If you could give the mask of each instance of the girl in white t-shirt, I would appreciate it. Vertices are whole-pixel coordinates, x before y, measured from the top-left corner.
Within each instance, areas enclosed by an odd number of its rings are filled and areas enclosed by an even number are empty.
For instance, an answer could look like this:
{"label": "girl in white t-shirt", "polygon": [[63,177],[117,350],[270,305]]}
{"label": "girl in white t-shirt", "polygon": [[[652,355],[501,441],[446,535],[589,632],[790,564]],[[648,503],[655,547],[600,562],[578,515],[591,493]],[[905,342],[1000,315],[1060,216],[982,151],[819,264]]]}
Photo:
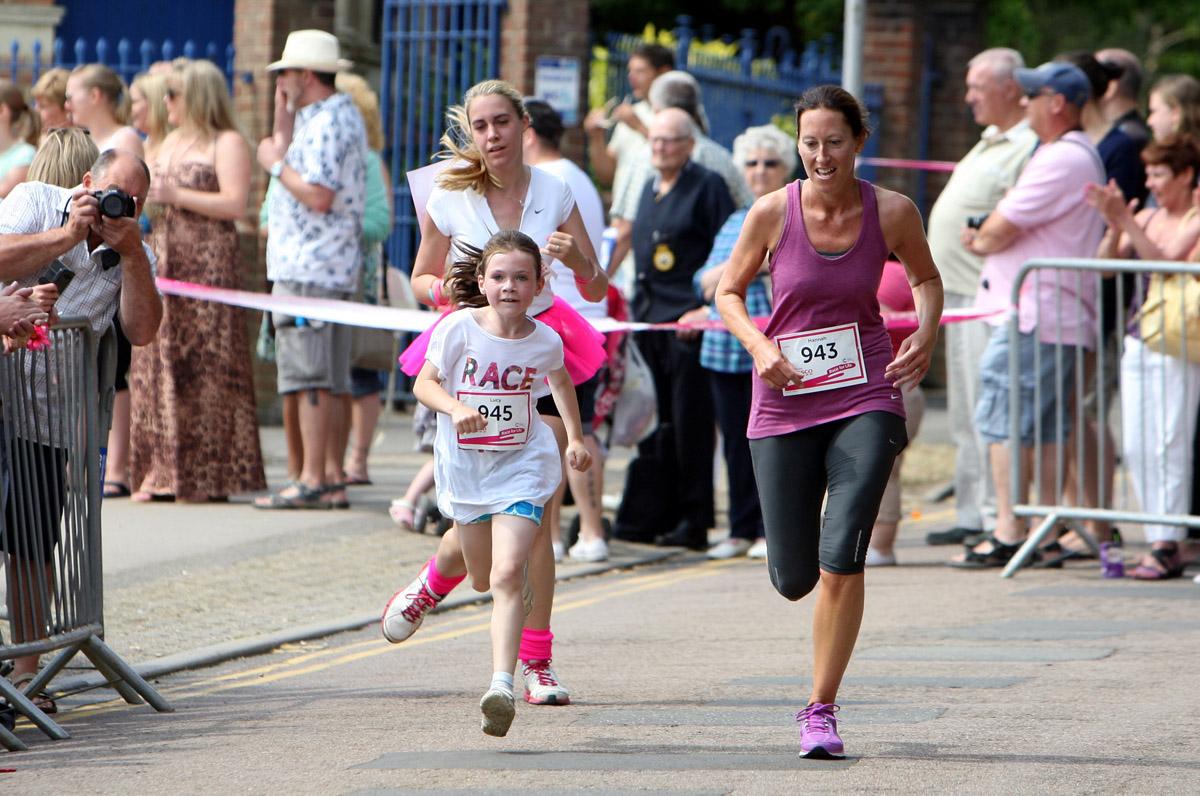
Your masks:
{"label": "girl in white t-shirt", "polygon": [[522,598],[530,552],[538,535],[544,506],[557,490],[562,474],[555,434],[542,422],[534,404],[549,391],[568,431],[567,462],[573,469],[586,470],[591,460],[584,443],[575,389],[564,363],[562,339],[549,327],[526,314],[545,283],[538,244],[521,232],[512,230],[494,234],[482,251],[463,246],[464,254],[445,281],[458,309],[445,318],[433,334],[413,390],[419,401],[439,415],[435,447],[435,474],[439,511],[457,522],[463,554],[474,589],[493,592],[491,684],[480,703],[484,733],[504,737],[515,715],[513,678],[526,610]]}
{"label": "girl in white t-shirt", "polygon": [[[530,122],[520,93],[504,81],[488,80],[475,85],[464,94],[463,104],[448,110],[449,131],[442,141],[452,161],[439,175],[426,205],[427,213],[421,224],[421,243],[413,266],[412,286],[417,299],[442,308],[455,307],[442,282],[453,248],[467,243],[479,250],[499,230],[520,230],[541,246],[548,279],[527,313],[555,330],[562,340],[565,366],[574,384],[582,384],[596,374],[606,357],[603,336],[569,304],[554,293],[551,271],[554,260],[565,265],[580,295],[588,301],[601,301],[607,294],[607,277],[599,265],[572,193],[561,179],[524,163],[523,135]],[[550,532],[544,527],[535,546],[530,566],[530,582],[537,599],[522,636],[519,661],[525,700],[531,704],[563,706],[571,699],[552,666],[554,636],[550,627],[555,581],[555,564]],[[442,537],[436,554],[423,566],[414,580],[390,598],[380,626],[386,639],[400,644],[418,629],[424,617],[464,579],[466,569],[454,527]],[[423,367],[432,331],[426,331],[400,356],[401,369],[413,376]]]}

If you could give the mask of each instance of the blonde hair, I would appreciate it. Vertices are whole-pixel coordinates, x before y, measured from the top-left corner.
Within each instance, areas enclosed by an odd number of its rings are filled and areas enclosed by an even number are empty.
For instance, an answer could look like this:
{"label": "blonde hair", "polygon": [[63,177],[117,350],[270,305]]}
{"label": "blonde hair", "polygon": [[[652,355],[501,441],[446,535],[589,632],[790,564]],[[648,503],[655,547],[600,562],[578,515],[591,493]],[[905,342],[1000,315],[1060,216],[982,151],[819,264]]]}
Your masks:
{"label": "blonde hair", "polygon": [[474,144],[468,110],[475,99],[485,96],[500,96],[510,101],[519,118],[528,119],[521,94],[507,82],[492,79],[481,82],[473,86],[465,93],[462,104],[449,107],[447,111],[448,128],[440,142],[444,148],[436,157],[453,159],[456,163],[440,173],[436,183],[445,190],[464,190],[471,188],[482,195],[489,183],[497,187],[502,187],[495,176],[489,173],[482,153]]}
{"label": "blonde hair", "polygon": [[1180,111],[1180,121],[1173,132],[1200,138],[1200,82],[1188,74],[1174,74],[1161,77],[1150,90],[1152,94],[1157,93],[1162,101],[1170,107]]}
{"label": "blonde hair", "polygon": [[368,147],[377,152],[383,150],[384,140],[378,98],[365,79],[353,73],[341,72],[336,75],[335,86],[337,90],[347,94],[355,104],[363,120],[366,131]]}
{"label": "blonde hair", "polygon": [[128,123],[130,101],[125,83],[115,71],[102,64],[87,64],[75,68],[70,75],[79,77],[86,89],[97,89],[108,101],[110,110],[115,120],[123,126]]}
{"label": "blonde hair", "polygon": [[10,124],[13,135],[31,145],[37,145],[40,124],[39,118],[28,105],[21,89],[13,83],[7,80],[0,80],[0,104],[8,107],[10,111]]}
{"label": "blonde hair", "polygon": [[155,75],[147,73],[142,73],[134,78],[130,86],[130,91],[137,90],[144,96],[147,106],[147,124],[148,130],[142,131],[146,133],[151,141],[160,142],[173,129],[168,120],[168,111],[166,105],[167,79],[162,75]]}
{"label": "blonde hair", "polygon": [[228,130],[238,130],[233,118],[231,102],[223,73],[210,61],[199,59],[189,63],[182,71],[182,98],[185,118],[193,126],[211,138],[220,132]]}
{"label": "blonde hair", "polygon": [[69,127],[51,130],[47,133],[28,170],[27,180],[46,183],[66,188],[77,186],[99,156],[99,151],[90,135],[81,128]]}
{"label": "blonde hair", "polygon": [[45,101],[53,104],[61,108],[65,105],[66,97],[67,81],[70,74],[66,69],[59,67],[50,70],[41,75],[32,88],[30,93],[35,101]]}

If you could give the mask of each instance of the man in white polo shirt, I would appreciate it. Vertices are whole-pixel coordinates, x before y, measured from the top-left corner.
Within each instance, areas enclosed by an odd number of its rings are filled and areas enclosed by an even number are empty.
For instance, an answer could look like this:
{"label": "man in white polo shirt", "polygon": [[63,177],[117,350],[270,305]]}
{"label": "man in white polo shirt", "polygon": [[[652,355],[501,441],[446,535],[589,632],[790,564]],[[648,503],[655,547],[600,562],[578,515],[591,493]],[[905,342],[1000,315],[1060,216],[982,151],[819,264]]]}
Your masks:
{"label": "man in white polo shirt", "polygon": [[[957,166],[930,212],[928,234],[931,251],[943,277],[946,309],[973,306],[984,259],[963,246],[960,235],[964,223],[977,223],[994,209],[1007,190],[1013,186],[1037,145],[1037,138],[1025,118],[1021,89],[1014,79],[1014,70],[1025,66],[1020,53],[1008,48],[992,48],[977,54],[967,65],[965,102],[970,106],[976,123],[985,126],[980,139]],[[928,544],[957,544],[994,527],[995,499],[987,457],[980,442],[973,419],[979,384],[979,364],[991,330],[981,320],[944,326],[947,366],[947,401],[956,454],[954,485],[956,513],[955,528],[927,534]]]}

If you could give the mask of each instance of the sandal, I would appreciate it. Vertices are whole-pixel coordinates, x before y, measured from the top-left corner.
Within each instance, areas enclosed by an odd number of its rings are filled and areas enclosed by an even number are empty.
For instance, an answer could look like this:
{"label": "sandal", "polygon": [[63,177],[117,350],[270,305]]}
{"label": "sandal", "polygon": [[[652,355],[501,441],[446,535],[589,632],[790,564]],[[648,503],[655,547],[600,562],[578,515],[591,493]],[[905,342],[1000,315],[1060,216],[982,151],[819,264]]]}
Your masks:
{"label": "sandal", "polygon": [[[254,508],[272,510],[301,509],[329,509],[333,505],[328,501],[324,500],[325,488],[311,488],[302,483],[295,483],[267,496],[256,498],[253,502]],[[295,493],[291,495],[283,494],[289,489],[294,489]]]}
{"label": "sandal", "polygon": [[131,493],[130,487],[125,483],[117,481],[104,481],[102,488],[102,496],[105,498],[117,498],[130,497]]}
{"label": "sandal", "polygon": [[416,506],[410,501],[405,498],[399,498],[392,500],[389,509],[389,515],[400,529],[407,532],[416,532],[415,518]]}
{"label": "sandal", "polygon": [[372,480],[367,476],[352,475],[347,473],[345,481],[345,486],[369,486],[373,485]]}
{"label": "sandal", "polygon": [[1152,548],[1148,555],[1158,566],[1145,563],[1145,559],[1129,574],[1132,578],[1140,580],[1163,580],[1177,578],[1183,575],[1184,566],[1181,561],[1178,546],[1174,545],[1170,548]]}
{"label": "sandal", "polygon": [[1023,543],[1007,544],[998,540],[993,533],[988,533],[978,544],[989,542],[992,548],[986,552],[980,552],[970,546],[965,546],[965,557],[961,560],[952,560],[945,563],[949,566],[964,569],[1000,568],[1006,566],[1012,558],[1019,550]]}
{"label": "sandal", "polygon": [[[344,492],[347,486],[346,483],[326,484],[320,492],[324,497],[336,492]],[[339,500],[333,499],[329,499],[325,501],[328,506],[333,509],[350,509],[350,502],[346,496]]]}
{"label": "sandal", "polygon": [[[43,691],[35,694],[25,694],[26,697],[32,701],[35,707],[42,712],[46,714],[53,714],[57,713],[57,706],[55,701],[47,692]],[[35,673],[31,672],[25,672],[12,678],[10,682],[16,688],[24,693],[24,687],[35,678]]]}

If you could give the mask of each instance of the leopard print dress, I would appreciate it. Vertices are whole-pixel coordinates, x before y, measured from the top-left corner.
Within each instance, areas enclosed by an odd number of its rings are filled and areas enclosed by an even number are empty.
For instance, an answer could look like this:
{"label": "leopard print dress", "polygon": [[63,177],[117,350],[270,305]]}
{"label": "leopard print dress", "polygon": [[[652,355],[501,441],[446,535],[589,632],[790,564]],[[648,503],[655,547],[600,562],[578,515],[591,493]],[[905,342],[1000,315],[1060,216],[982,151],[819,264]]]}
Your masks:
{"label": "leopard print dress", "polygon": [[[156,489],[174,493],[180,499],[204,500],[264,489],[266,484],[258,431],[246,310],[212,302],[163,296],[163,317],[155,343],[134,349],[131,373],[131,484],[138,485],[152,471]],[[170,205],[152,227],[151,244],[157,258],[157,275],[224,288],[243,288],[237,232],[233,222],[215,219]],[[219,190],[213,164],[185,162],[172,167],[172,176],[179,186],[204,191]]]}

